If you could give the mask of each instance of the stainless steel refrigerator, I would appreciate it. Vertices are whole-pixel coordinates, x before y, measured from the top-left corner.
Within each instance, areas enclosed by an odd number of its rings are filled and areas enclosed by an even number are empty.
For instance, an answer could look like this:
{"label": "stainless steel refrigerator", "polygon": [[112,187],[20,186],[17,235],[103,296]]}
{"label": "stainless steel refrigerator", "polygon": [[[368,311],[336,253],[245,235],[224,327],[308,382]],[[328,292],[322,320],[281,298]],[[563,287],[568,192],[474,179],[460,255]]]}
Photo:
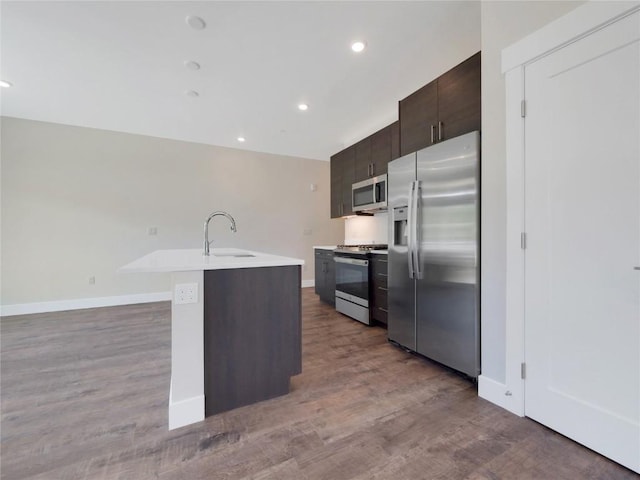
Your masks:
{"label": "stainless steel refrigerator", "polygon": [[478,259],[479,233],[479,132],[473,132],[434,145],[390,162],[388,168],[389,247],[388,252],[388,336],[391,341],[475,378],[480,374]]}

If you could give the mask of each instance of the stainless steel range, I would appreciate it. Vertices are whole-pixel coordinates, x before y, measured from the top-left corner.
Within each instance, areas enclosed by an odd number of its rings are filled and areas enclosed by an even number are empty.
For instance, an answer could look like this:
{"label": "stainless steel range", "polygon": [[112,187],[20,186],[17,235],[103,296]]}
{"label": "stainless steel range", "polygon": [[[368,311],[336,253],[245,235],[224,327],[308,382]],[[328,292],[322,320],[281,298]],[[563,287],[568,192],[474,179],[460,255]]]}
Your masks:
{"label": "stainless steel range", "polygon": [[386,249],[387,245],[339,245],[334,251],[334,255],[336,278],[336,310],[367,325],[371,324],[369,309],[369,281],[370,277],[369,266],[369,259],[371,250],[378,249]]}

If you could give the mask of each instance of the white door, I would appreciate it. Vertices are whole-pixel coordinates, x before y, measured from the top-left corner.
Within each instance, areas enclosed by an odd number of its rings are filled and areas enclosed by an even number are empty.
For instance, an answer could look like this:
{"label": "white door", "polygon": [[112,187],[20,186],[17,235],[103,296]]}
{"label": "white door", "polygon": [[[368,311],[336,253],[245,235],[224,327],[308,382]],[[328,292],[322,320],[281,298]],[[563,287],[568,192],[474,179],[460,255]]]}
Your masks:
{"label": "white door", "polygon": [[640,473],[640,281],[640,178],[640,13],[636,13],[525,66],[525,228],[527,235],[525,255],[525,411],[526,415]]}

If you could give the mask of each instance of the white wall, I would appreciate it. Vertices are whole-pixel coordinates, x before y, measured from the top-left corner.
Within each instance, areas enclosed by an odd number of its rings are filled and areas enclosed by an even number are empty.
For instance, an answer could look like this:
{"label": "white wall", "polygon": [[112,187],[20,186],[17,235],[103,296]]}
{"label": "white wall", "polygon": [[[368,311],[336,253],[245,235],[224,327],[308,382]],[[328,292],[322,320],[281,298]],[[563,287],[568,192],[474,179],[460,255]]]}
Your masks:
{"label": "white wall", "polygon": [[482,45],[482,164],[481,303],[482,325],[482,375],[501,383],[505,382],[505,336],[506,318],[505,310],[506,292],[505,288],[506,266],[506,211],[505,96],[505,84],[501,69],[501,50],[580,5],[583,1],[482,1],[481,9]]}
{"label": "white wall", "polygon": [[[2,117],[1,134],[2,229],[1,304],[6,305],[169,291],[169,274],[118,274],[119,267],[153,250],[165,248],[202,248],[202,222],[213,210],[226,210],[236,218],[238,231],[233,235],[225,218],[215,218],[210,225],[210,238],[214,240],[213,247],[232,246],[305,259],[303,279],[311,280],[314,276],[313,245],[341,243],[344,237],[344,221],[330,219],[329,180],[329,162],[274,155],[108,131]],[[158,236],[148,236],[148,227],[158,228]],[[90,285],[88,279],[95,275],[95,285]],[[318,186],[314,193],[310,187],[312,183]]]}
{"label": "white wall", "polygon": [[388,216],[386,212],[381,212],[371,216],[359,216],[349,217],[345,219],[345,239],[344,244],[350,245],[367,244],[388,244]]}

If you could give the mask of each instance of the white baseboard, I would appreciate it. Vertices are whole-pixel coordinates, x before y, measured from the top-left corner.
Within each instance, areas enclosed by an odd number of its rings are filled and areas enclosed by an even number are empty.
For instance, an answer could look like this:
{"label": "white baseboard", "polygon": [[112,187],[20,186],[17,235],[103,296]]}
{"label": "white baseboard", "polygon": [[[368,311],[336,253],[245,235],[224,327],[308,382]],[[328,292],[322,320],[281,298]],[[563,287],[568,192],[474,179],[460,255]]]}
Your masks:
{"label": "white baseboard", "polygon": [[[171,291],[159,292],[152,293],[90,298],[31,303],[7,305],[0,306],[0,316],[8,316],[62,311],[114,306],[155,302],[172,300]],[[312,278],[311,280],[302,280],[301,285],[302,288],[311,287],[315,287],[315,282]]]}
{"label": "white baseboard", "polygon": [[481,375],[478,378],[478,396],[519,416],[523,416],[520,412],[520,406],[516,398],[517,394],[506,395],[509,390],[506,384],[498,382],[485,376]]}
{"label": "white baseboard", "polygon": [[204,395],[200,395],[173,403],[170,400],[169,409],[169,430],[175,429],[204,420],[205,404],[205,399]]}
{"label": "white baseboard", "polygon": [[61,311],[113,306],[144,303],[148,303],[162,301],[169,301],[172,299],[171,292],[154,292],[156,293],[138,294],[78,299],[31,303],[8,305],[0,306],[0,316],[5,316],[52,312]]}
{"label": "white baseboard", "polygon": [[[172,300],[171,291],[142,294],[138,294],[115,296],[65,300],[19,304],[7,305],[0,305],[0,316],[8,316],[52,312],[83,309],[155,302]],[[315,280],[301,280],[301,288],[315,287]]]}

